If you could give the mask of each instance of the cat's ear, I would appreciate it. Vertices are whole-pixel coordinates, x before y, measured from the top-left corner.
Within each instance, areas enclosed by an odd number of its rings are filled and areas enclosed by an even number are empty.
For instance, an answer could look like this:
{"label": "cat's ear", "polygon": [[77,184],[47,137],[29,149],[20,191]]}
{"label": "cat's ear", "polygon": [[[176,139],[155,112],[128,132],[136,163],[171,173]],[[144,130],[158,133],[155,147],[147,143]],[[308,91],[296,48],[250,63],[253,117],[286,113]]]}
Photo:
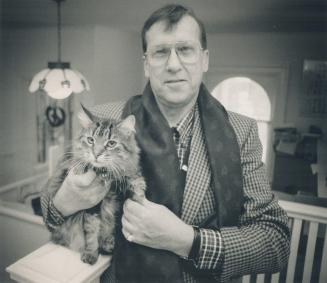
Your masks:
{"label": "cat's ear", "polygon": [[119,123],[119,127],[121,127],[127,130],[131,131],[135,133],[135,116],[133,115],[129,115],[129,116],[124,119],[124,120]]}
{"label": "cat's ear", "polygon": [[78,114],[78,118],[82,127],[87,128],[93,123],[96,121],[96,117],[87,109],[81,104],[82,109]]}

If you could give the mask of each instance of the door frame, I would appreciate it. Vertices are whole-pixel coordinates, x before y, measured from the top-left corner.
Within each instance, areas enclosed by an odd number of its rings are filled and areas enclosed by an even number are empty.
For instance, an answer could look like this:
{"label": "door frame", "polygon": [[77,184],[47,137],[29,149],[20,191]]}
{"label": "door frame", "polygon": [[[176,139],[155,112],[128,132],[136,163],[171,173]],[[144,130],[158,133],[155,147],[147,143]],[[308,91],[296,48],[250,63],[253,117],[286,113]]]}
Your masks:
{"label": "door frame", "polygon": [[[289,65],[288,64],[282,66],[264,67],[242,66],[211,66],[204,77],[204,81],[210,92],[220,83],[226,79],[233,77],[247,77],[257,82],[266,90],[265,85],[255,79],[255,75],[264,75],[277,77],[279,82],[278,90],[276,90],[276,96],[271,103],[271,121],[270,125],[271,127],[268,139],[267,152],[267,172],[270,183],[272,182],[275,159],[275,154],[273,150],[273,141],[274,137],[273,133],[273,129],[286,123],[286,113],[288,98]],[[215,73],[218,77],[214,84],[211,78],[215,76]],[[270,100],[271,97],[267,91]]]}

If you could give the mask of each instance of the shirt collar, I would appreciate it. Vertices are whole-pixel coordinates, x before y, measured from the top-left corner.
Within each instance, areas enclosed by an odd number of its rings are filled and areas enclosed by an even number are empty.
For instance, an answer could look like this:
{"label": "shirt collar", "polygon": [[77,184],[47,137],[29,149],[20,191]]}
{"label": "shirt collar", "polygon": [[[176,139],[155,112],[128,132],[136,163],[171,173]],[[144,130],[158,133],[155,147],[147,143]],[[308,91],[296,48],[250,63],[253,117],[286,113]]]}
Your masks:
{"label": "shirt collar", "polygon": [[179,135],[180,140],[182,140],[189,134],[193,124],[193,119],[196,111],[198,107],[196,102],[193,108],[189,111],[187,115],[178,122],[175,128]]}

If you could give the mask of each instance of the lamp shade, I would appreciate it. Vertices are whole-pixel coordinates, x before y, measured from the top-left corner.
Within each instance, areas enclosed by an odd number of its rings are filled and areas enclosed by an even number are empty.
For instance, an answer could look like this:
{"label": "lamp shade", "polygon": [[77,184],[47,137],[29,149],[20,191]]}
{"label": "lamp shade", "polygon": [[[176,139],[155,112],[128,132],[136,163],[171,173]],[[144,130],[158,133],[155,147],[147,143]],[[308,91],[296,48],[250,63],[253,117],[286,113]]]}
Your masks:
{"label": "lamp shade", "polygon": [[75,70],[69,68],[69,63],[60,63],[60,67],[52,64],[54,63],[49,63],[49,67],[41,71],[34,76],[30,84],[29,89],[30,92],[34,92],[38,90],[42,90],[46,92],[49,96],[55,99],[62,99],[67,98],[70,94],[75,93],[80,93],[85,90],[89,91],[90,89],[89,85],[87,81],[83,75],[79,72]]}
{"label": "lamp shade", "polygon": [[33,78],[30,84],[29,89],[30,92],[34,92],[38,90],[44,91],[46,93],[51,97],[55,99],[63,99],[67,98],[70,94],[75,93],[80,93],[85,90],[90,90],[89,84],[83,75],[79,72],[70,68],[70,62],[61,62],[61,3],[65,0],[54,0],[57,4],[57,23],[58,45],[58,58],[57,62],[48,62],[48,68],[41,71],[36,74]]}

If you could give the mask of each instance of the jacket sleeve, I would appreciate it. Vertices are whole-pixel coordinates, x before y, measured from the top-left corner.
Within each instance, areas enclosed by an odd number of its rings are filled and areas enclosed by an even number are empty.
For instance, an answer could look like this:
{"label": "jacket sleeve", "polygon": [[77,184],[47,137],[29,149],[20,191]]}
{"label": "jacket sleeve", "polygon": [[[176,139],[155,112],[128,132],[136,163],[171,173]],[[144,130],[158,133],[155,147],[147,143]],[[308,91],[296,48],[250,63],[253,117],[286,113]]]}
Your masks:
{"label": "jacket sleeve", "polygon": [[42,191],[41,200],[41,205],[43,220],[49,230],[49,231],[53,231],[57,227],[64,223],[65,220],[62,214],[56,208],[53,203],[53,198],[58,189],[64,181],[66,174],[64,168],[58,168],[55,172],[53,177],[49,179],[49,180],[45,186]]}
{"label": "jacket sleeve", "polygon": [[286,265],[289,253],[289,246],[290,234],[288,226],[288,217],[278,204],[271,191],[269,183],[267,179],[265,167],[261,160],[262,154],[262,147],[259,139],[257,125],[255,121],[251,120],[250,129],[242,140],[241,147],[241,162],[243,177],[243,187],[245,199],[243,213],[239,216],[238,225],[234,227],[223,227],[218,231],[201,229],[201,247],[199,255],[199,259],[196,264],[197,268],[211,270],[213,273],[214,277],[219,277],[222,282],[247,274],[256,273],[273,273],[279,271]]}
{"label": "jacket sleeve", "polygon": [[56,227],[60,226],[65,220],[61,213],[57,210],[55,206],[53,205],[52,198],[49,194],[43,194],[41,197],[41,206],[42,210],[43,220],[47,227],[49,231],[53,231]]}

